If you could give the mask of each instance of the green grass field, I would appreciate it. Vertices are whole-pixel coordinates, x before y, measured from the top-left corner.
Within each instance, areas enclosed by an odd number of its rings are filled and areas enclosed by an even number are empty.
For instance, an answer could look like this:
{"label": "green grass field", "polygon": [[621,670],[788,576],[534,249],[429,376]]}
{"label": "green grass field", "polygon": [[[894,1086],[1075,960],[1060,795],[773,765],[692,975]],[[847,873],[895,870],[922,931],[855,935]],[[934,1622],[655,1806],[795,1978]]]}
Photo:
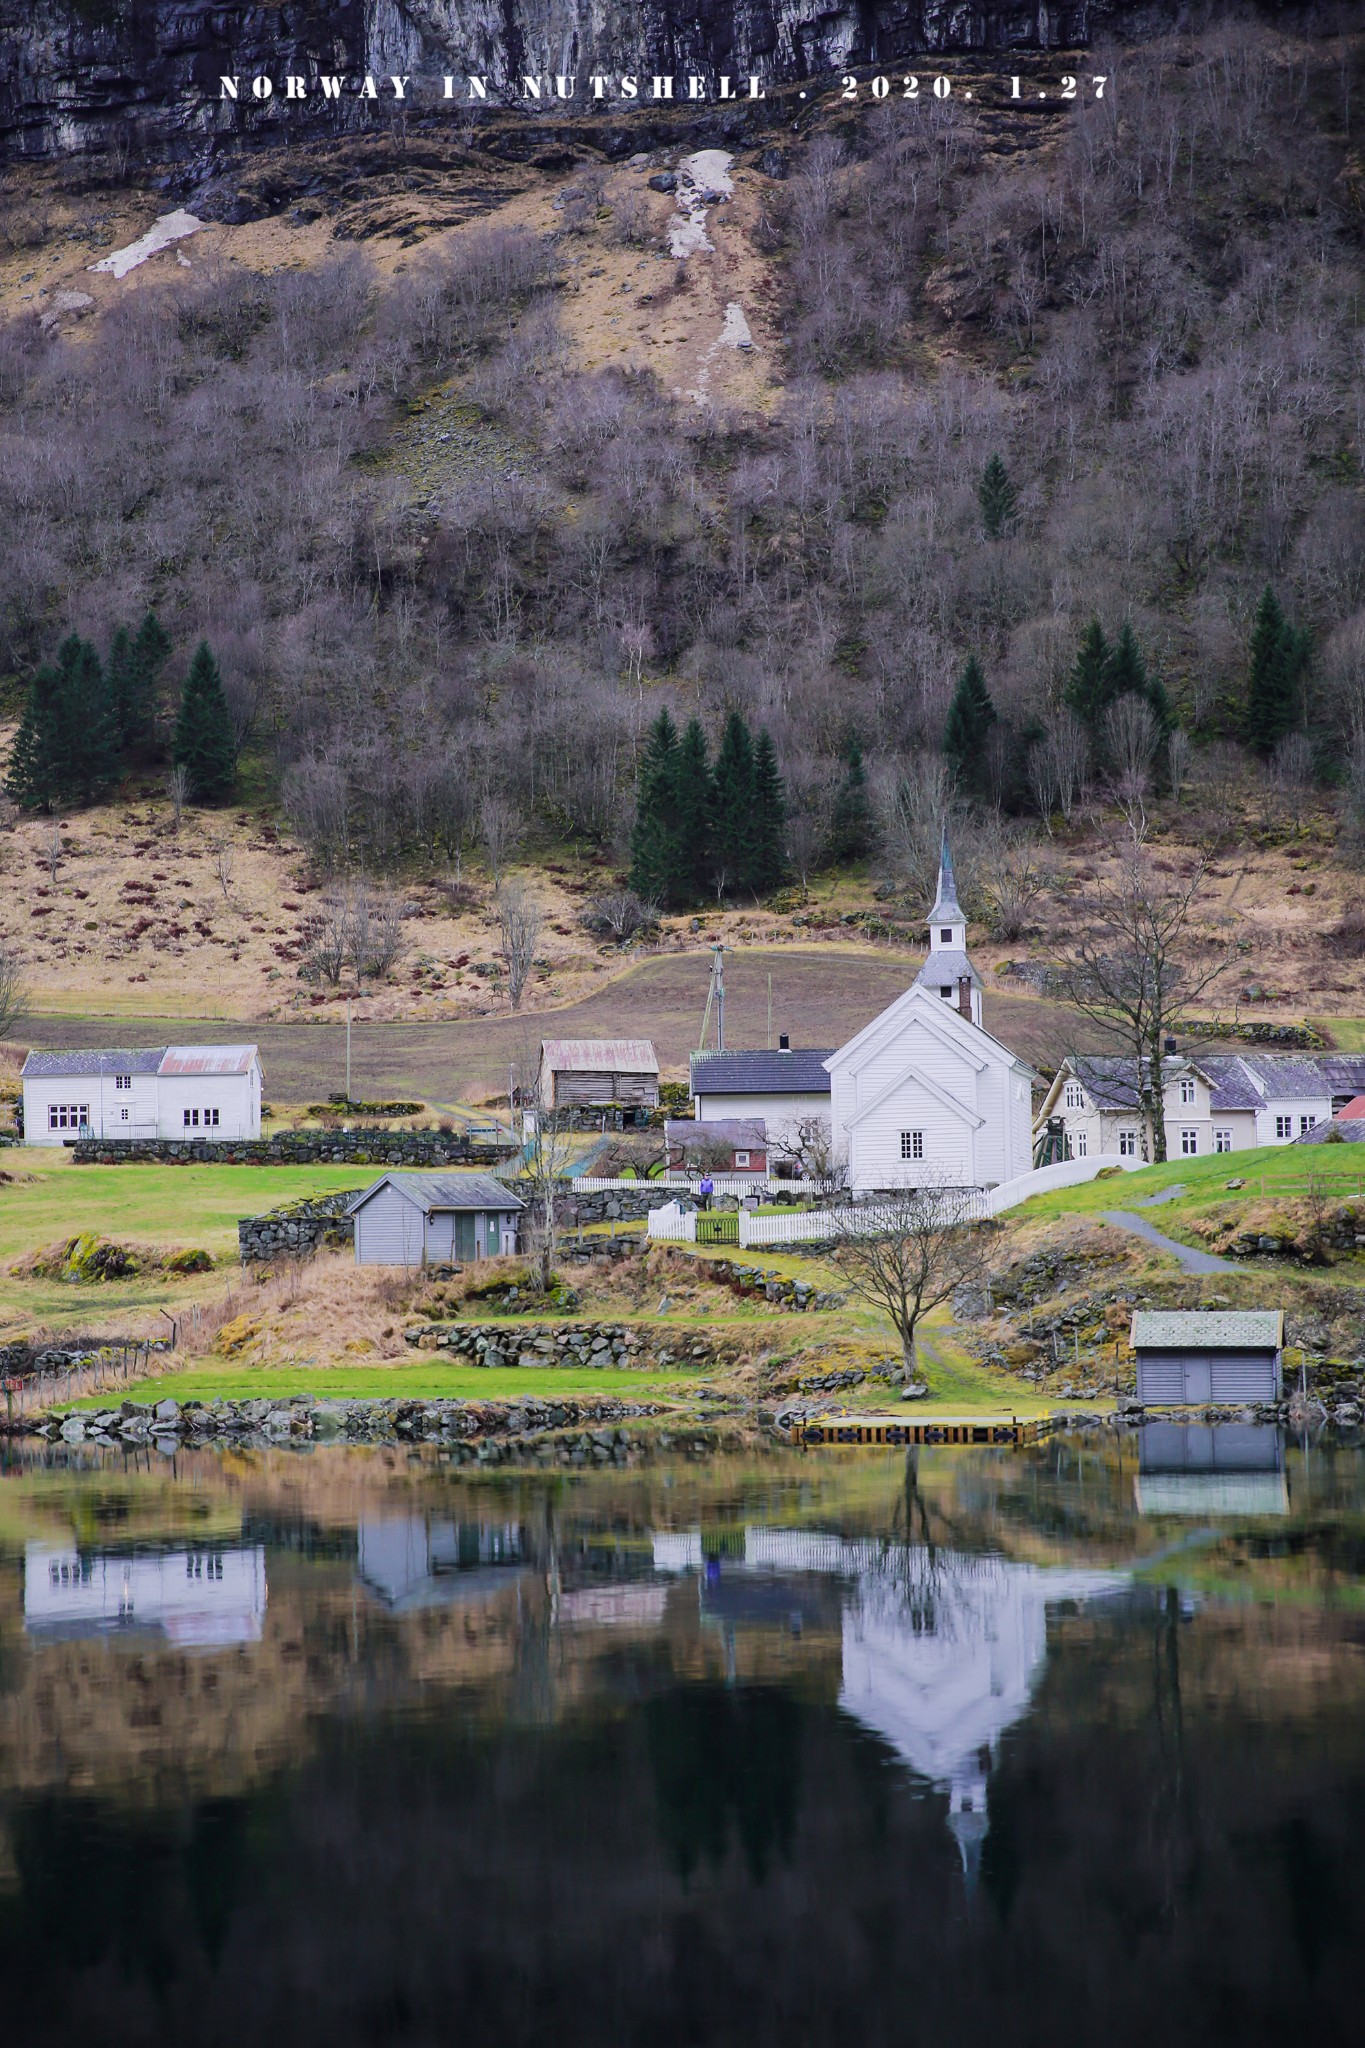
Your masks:
{"label": "green grass field", "polygon": [[[1339,1145],[1306,1147],[1287,1145],[1226,1154],[1183,1159],[1041,1195],[1009,1212],[1009,1222],[1031,1222],[1053,1217],[1092,1216],[1114,1208],[1137,1209],[1144,1197],[1179,1184],[1186,1193],[1143,1213],[1161,1230],[1180,1219],[1182,1211],[1196,1211],[1226,1202],[1299,1197],[1307,1191],[1310,1174],[1335,1197],[1365,1195],[1365,1146]],[[1239,1190],[1227,1187],[1233,1179],[1245,1183]]]}
{"label": "green grass field", "polygon": [[[609,1370],[470,1368],[430,1362],[429,1354],[422,1354],[421,1363],[365,1364],[328,1367],[279,1366],[246,1367],[231,1363],[195,1363],[183,1371],[134,1382],[126,1390],[126,1396],[143,1403],[169,1397],[179,1401],[286,1399],[297,1394],[319,1399],[448,1399],[508,1401],[516,1398],[653,1400],[670,1396],[687,1399],[707,1377],[699,1372],[653,1373]],[[124,1390],[112,1387],[106,1394],[90,1396],[70,1404],[74,1409],[109,1407],[125,1397]]]}
{"label": "green grass field", "polygon": [[0,1170],[13,1177],[0,1185],[0,1334],[34,1325],[61,1328],[95,1324],[125,1327],[134,1311],[140,1315],[221,1289],[214,1275],[168,1281],[159,1276],[90,1285],[15,1278],[10,1269],[23,1255],[89,1230],[120,1242],[205,1249],[217,1259],[236,1263],[238,1219],[311,1195],[364,1186],[375,1175],[365,1167],[74,1166],[65,1149],[37,1147],[0,1151]]}

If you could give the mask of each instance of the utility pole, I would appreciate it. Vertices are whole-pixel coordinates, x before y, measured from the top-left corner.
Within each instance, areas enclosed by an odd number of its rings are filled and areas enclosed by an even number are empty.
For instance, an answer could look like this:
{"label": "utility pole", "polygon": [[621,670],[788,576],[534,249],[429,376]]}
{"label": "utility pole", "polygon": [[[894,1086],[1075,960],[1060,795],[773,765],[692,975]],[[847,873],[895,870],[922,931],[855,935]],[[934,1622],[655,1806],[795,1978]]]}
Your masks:
{"label": "utility pole", "polygon": [[346,1004],[346,1103],[349,1110],[352,1096],[351,1022],[352,1018],[352,999],[348,996]]}
{"label": "utility pole", "polygon": [[772,1050],[772,974],[769,970],[767,978],[767,1049]]}
{"label": "utility pole", "polygon": [[698,1048],[699,1052],[705,1050],[713,1003],[717,1014],[717,1050],[725,1050],[724,1015],[723,947],[718,943],[712,947],[712,965]]}

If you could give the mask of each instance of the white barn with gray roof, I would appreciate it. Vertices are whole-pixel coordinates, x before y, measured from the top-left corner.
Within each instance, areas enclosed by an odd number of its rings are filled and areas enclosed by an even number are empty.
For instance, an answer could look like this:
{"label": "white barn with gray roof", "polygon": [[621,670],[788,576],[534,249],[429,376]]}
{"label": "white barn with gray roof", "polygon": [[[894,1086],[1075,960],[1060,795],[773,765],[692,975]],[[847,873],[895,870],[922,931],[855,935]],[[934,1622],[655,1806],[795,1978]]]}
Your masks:
{"label": "white barn with gray roof", "polygon": [[163,1139],[180,1141],[259,1138],[261,1131],[262,1069],[256,1044],[236,1044],[68,1051],[29,1053],[21,1073],[26,1144],[58,1145],[86,1137],[109,1140]]}
{"label": "white barn with gray roof", "polygon": [[354,1220],[355,1259],[358,1264],[410,1266],[467,1261],[516,1252],[518,1217],[526,1203],[492,1175],[471,1173],[399,1173],[386,1174],[354,1199],[347,1212]]}

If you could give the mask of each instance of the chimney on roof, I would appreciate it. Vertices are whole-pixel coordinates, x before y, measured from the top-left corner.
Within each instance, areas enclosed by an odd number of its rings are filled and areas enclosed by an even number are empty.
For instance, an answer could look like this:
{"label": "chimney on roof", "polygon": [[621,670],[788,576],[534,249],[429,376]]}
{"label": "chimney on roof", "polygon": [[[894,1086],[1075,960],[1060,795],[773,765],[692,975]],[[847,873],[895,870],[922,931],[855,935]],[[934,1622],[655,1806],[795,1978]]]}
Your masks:
{"label": "chimney on roof", "polygon": [[789,1036],[786,1032],[779,1035],[779,1050],[784,1052],[791,1051]]}
{"label": "chimney on roof", "polygon": [[972,1021],[972,985],[970,976],[963,976],[958,979],[957,989],[959,1013],[968,1021]]}
{"label": "chimney on roof", "polygon": [[1171,1035],[1167,1035],[1164,1039],[1164,1045],[1163,1049],[1165,1054],[1170,1055],[1177,1053],[1177,1041],[1175,1036]]}

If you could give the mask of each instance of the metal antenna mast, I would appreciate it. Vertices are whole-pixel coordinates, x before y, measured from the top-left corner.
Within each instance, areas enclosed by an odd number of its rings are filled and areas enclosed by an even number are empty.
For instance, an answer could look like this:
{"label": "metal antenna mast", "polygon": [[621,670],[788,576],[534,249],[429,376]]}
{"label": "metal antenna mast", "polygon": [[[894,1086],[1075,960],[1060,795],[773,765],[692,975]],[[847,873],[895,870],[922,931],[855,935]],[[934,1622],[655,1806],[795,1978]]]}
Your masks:
{"label": "metal antenna mast", "polygon": [[717,1021],[717,1049],[723,1051],[725,1047],[724,1007],[725,999],[723,972],[723,946],[717,942],[712,948],[712,965],[698,1048],[698,1052],[706,1050],[706,1040],[714,1003]]}

